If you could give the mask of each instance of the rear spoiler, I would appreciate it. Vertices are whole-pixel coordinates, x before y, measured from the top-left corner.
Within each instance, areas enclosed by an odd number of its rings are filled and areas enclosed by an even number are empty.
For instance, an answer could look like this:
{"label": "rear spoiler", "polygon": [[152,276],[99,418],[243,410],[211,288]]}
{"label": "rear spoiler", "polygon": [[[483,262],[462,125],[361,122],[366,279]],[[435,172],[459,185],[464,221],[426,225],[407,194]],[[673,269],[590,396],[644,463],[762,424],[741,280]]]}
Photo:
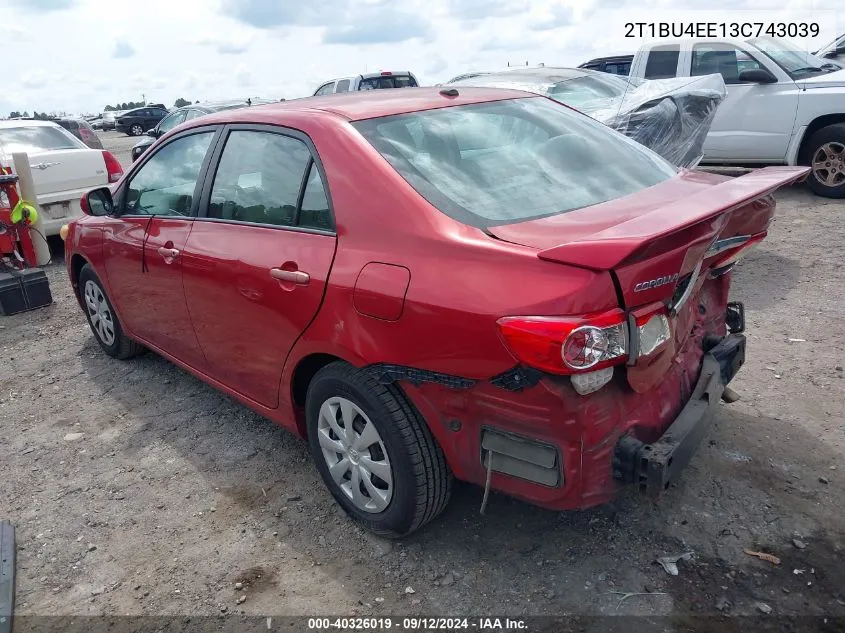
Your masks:
{"label": "rear spoiler", "polygon": [[590,235],[541,251],[536,255],[541,259],[597,270],[609,270],[619,265],[639,250],[650,243],[731,211],[772,193],[782,187],[806,180],[810,167],[765,167],[713,186],[681,202],[676,201],[620,224]]}

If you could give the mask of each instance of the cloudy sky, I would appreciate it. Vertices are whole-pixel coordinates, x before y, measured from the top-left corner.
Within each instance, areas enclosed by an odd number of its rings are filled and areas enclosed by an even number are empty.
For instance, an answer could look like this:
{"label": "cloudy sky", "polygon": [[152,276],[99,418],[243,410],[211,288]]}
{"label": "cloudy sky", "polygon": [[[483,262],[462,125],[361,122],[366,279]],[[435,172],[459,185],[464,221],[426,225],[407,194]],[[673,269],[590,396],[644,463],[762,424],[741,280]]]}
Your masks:
{"label": "cloudy sky", "polygon": [[[334,77],[388,69],[412,69],[422,83],[435,83],[469,70],[498,70],[509,63],[575,66],[597,55],[634,51],[644,40],[624,38],[626,21],[814,20],[823,24],[821,37],[801,44],[814,50],[845,30],[844,15],[821,10],[834,4],[813,0],[131,0],[0,0],[0,54],[8,67],[0,97],[0,116],[14,110],[98,112],[108,103],[145,99],[170,105],[179,97],[197,100],[247,97],[292,98],[309,95],[321,82]],[[711,11],[695,10],[706,5]]]}

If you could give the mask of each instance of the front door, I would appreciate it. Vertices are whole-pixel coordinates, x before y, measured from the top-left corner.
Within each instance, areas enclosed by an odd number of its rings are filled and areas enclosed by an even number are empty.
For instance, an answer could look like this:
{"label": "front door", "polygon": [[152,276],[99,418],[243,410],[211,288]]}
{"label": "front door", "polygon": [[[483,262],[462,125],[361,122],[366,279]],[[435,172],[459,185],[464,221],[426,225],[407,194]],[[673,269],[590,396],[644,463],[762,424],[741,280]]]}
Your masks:
{"label": "front door", "polygon": [[281,375],[288,352],[319,311],[335,251],[336,239],[323,179],[306,139],[278,133],[267,127],[236,126],[229,133],[217,167],[184,250],[182,260],[185,295],[198,339],[209,365],[209,374],[230,388],[264,406],[271,408],[278,406]]}
{"label": "front door", "polygon": [[207,130],[178,137],[160,148],[133,174],[117,195],[118,216],[104,222],[104,258],[111,296],[120,317],[131,335],[155,346],[197,369],[204,369],[205,361],[193,331],[182,288],[182,254],[193,224],[195,192],[215,131]]}
{"label": "front door", "polygon": [[[694,44],[692,51],[692,75],[721,74],[726,84],[727,96],[718,107],[703,149],[706,161],[717,160],[737,161],[778,162],[785,160],[798,108],[799,89],[796,84],[777,68],[769,68],[763,61],[755,59],[747,52],[727,43]],[[744,83],[739,82],[739,73],[744,70],[765,68],[781,77],[777,83],[768,84]]]}

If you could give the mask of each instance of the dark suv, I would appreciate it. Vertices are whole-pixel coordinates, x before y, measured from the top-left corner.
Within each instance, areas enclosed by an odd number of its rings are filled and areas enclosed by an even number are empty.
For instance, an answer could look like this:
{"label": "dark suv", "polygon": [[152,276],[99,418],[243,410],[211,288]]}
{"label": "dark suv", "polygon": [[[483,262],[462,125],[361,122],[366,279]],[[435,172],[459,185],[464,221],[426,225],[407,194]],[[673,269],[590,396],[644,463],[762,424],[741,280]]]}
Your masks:
{"label": "dark suv", "polygon": [[157,125],[163,118],[167,116],[168,112],[162,105],[156,103],[156,105],[143,107],[134,109],[122,114],[116,121],[115,127],[116,131],[123,132],[131,136],[140,136]]}
{"label": "dark suv", "polygon": [[255,98],[251,99],[227,101],[189,105],[173,110],[152,129],[147,132],[148,137],[139,141],[131,150],[131,156],[133,163],[149,147],[153,144],[155,140],[184,122],[214,112],[270,103],[274,103],[274,101]]}

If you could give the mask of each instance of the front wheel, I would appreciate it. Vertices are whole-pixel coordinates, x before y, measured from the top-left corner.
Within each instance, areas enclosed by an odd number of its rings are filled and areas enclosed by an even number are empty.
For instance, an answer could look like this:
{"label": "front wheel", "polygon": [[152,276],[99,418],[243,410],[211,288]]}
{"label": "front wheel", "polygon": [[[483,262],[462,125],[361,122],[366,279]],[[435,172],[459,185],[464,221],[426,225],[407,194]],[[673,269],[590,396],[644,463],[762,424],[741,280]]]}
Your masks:
{"label": "front wheel", "polygon": [[144,348],[124,334],[118,318],[111,304],[99,279],[90,264],[85,264],[79,274],[78,285],[82,294],[82,301],[91,330],[103,350],[110,356],[120,359],[127,359],[142,353]]}
{"label": "front wheel", "polygon": [[334,497],[346,512],[377,534],[393,538],[408,535],[432,520],[444,509],[450,496],[452,479],[443,454],[423,419],[395,386],[381,384],[365,371],[337,361],[320,370],[309,385],[306,401],[306,417],[310,449],[323,479]]}
{"label": "front wheel", "polygon": [[830,198],[845,198],[845,123],[840,123],[827,126],[815,132],[809,140],[809,149],[808,153],[811,170],[807,183],[811,190],[818,195]]}

